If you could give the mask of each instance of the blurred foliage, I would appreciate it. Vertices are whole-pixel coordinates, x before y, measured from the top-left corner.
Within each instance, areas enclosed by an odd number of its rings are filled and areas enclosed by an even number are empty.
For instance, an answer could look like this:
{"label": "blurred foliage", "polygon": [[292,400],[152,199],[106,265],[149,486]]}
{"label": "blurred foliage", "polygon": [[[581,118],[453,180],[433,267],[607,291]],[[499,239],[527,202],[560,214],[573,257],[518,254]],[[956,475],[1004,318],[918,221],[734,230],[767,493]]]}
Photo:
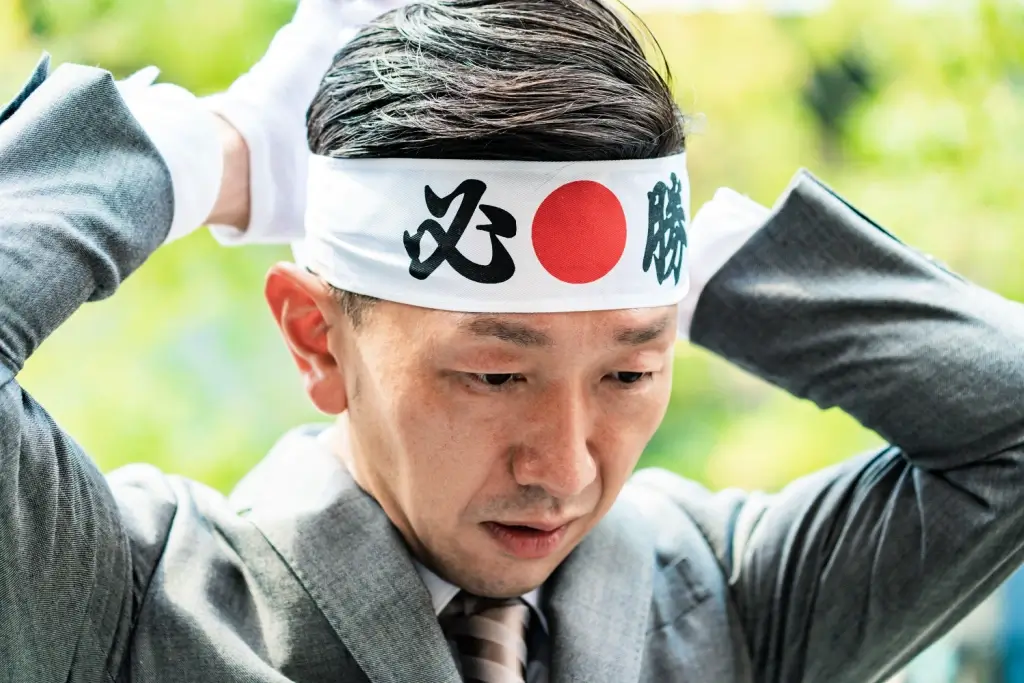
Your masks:
{"label": "blurred foliage", "polygon": [[[1019,190],[1024,168],[1024,12],[1018,2],[921,3],[844,0],[819,14],[775,16],[760,12],[645,15],[671,64],[679,103],[696,121],[689,146],[694,208],[726,184],[770,206],[800,166],[809,167],[894,233],[983,285],[1014,298],[1024,298],[1024,194]],[[85,307],[30,360],[21,380],[107,469],[140,459],[227,490],[290,426],[321,418],[310,407],[262,300],[262,277],[270,263],[289,256],[282,248],[222,249],[203,231],[160,251],[113,299]],[[261,55],[273,33],[294,11],[293,0],[0,0],[0,98],[13,94],[44,47],[60,61],[101,65],[122,77],[150,63],[161,66],[164,78],[205,94],[223,88]],[[845,415],[798,401],[698,349],[680,347],[670,412],[640,464],[665,466],[713,486],[773,488],[879,442]]]}

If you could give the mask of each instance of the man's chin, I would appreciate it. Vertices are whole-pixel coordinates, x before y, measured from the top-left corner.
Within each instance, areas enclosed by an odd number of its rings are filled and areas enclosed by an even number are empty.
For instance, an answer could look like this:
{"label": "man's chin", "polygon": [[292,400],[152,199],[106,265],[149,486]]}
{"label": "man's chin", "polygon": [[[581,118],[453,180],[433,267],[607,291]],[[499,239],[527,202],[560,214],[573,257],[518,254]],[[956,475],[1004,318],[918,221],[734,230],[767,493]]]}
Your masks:
{"label": "man's chin", "polygon": [[468,575],[458,583],[463,589],[475,595],[494,598],[510,598],[524,595],[543,585],[554,569],[545,571],[516,572],[512,571]]}
{"label": "man's chin", "polygon": [[538,560],[523,560],[492,552],[480,554],[461,563],[463,569],[452,572],[457,578],[452,582],[467,591],[476,595],[498,598],[518,597],[524,595],[541,586],[547,581],[571,550],[571,546],[553,555]]}

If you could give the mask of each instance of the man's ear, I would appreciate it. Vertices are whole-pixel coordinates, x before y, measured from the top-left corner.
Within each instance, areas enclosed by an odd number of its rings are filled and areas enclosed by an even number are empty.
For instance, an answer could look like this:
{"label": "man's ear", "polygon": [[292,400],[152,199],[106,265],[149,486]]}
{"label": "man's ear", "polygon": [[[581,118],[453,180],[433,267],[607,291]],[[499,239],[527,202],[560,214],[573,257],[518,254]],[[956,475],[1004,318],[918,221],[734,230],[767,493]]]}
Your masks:
{"label": "man's ear", "polygon": [[328,337],[330,313],[335,304],[328,290],[318,278],[293,263],[278,263],[271,268],[266,278],[265,295],[275,319],[298,368],[308,395],[317,409],[326,414],[338,415],[347,409],[347,396],[341,361],[330,346]]}

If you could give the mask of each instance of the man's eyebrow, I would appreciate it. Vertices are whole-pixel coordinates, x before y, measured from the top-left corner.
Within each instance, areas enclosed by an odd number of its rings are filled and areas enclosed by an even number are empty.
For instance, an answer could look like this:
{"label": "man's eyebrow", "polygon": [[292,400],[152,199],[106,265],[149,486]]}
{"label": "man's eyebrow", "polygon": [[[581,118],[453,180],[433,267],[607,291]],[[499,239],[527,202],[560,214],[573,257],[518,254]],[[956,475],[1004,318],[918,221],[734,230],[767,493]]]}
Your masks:
{"label": "man's eyebrow", "polygon": [[616,342],[632,346],[639,346],[659,338],[669,326],[671,322],[671,316],[666,316],[661,318],[654,323],[646,326],[634,328],[626,328],[619,330],[616,334]]}
{"label": "man's eyebrow", "polygon": [[478,336],[493,337],[525,348],[550,346],[554,343],[549,336],[540,331],[523,324],[492,317],[477,317],[460,324],[462,328]]}

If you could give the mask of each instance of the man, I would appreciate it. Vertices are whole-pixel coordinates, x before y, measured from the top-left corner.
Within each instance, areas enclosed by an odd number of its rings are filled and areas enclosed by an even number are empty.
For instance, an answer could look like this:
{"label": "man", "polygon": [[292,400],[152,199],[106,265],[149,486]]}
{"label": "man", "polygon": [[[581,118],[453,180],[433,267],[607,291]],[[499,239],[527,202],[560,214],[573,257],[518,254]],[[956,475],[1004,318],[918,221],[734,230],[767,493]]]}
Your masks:
{"label": "man", "polygon": [[[267,681],[881,681],[971,609],[1022,562],[1024,500],[1024,309],[957,277],[899,242],[803,172],[769,214],[732,193],[719,195],[688,228],[683,129],[666,87],[621,19],[598,0],[455,0],[409,6],[375,20],[337,54],[309,111],[310,189],[302,267],[278,264],[267,278],[267,297],[314,404],[338,422],[289,434],[228,500],[198,485],[137,466],[104,477],[13,379],[35,346],[82,302],[108,294],[176,227],[208,220],[241,228],[260,215],[236,134],[225,129],[219,192],[212,192],[198,167],[221,164],[215,136],[193,143],[210,153],[192,169],[168,139],[183,139],[182,126],[157,123],[127,86],[124,105],[112,81],[94,70],[60,70],[26,94],[0,128],[0,331],[3,476],[0,480],[0,670],[8,680]],[[894,444],[792,484],[779,494],[712,493],[664,471],[629,473],[665,411],[677,332],[799,396],[845,410]]]}

